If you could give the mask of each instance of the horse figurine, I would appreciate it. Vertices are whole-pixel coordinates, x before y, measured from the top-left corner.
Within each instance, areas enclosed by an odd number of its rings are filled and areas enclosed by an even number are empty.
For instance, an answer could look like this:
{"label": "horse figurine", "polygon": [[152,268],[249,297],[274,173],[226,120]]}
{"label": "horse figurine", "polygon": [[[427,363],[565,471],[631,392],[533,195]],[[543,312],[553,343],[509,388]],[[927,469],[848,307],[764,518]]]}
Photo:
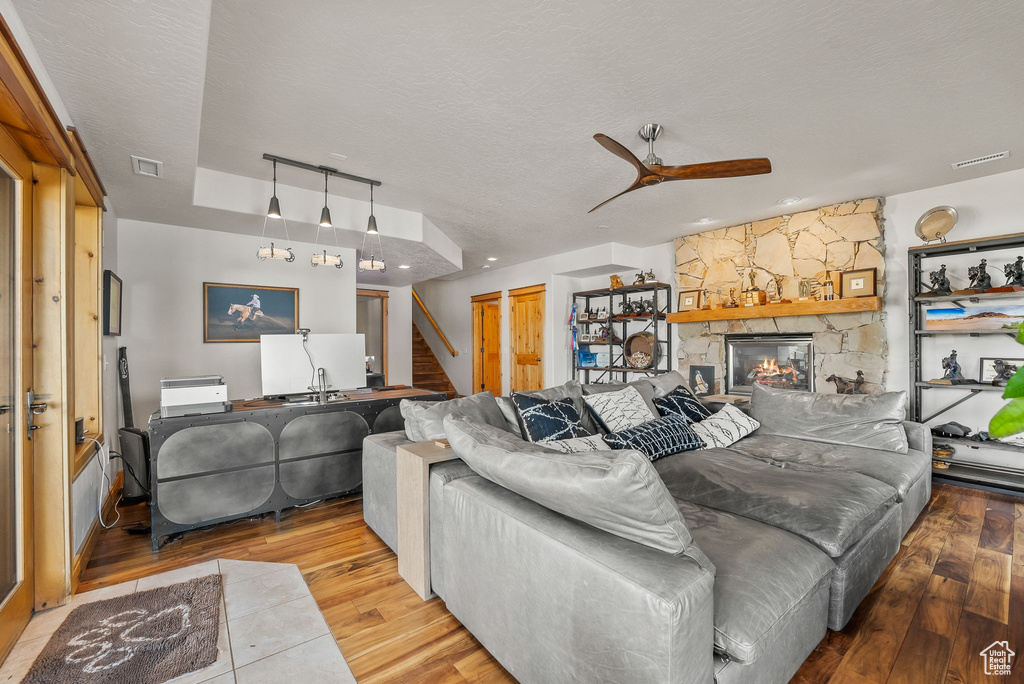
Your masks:
{"label": "horse figurine", "polygon": [[257,317],[263,317],[263,311],[258,309],[253,310],[253,308],[243,304],[231,304],[227,312],[229,316],[237,313],[240,315],[234,327],[236,329],[240,328],[247,320],[255,321]]}
{"label": "horse figurine", "polygon": [[852,380],[844,378],[835,374],[830,375],[825,382],[833,382],[836,386],[836,390],[837,394],[844,394],[848,395],[855,394],[864,394],[862,387],[865,381],[864,375],[862,370],[858,370],[856,379]]}
{"label": "horse figurine", "polygon": [[968,268],[968,273],[970,280],[969,288],[979,290],[988,290],[992,288],[991,275],[987,273],[987,260],[983,258],[978,266],[973,266]]}
{"label": "horse figurine", "polygon": [[946,274],[946,265],[942,264],[939,270],[930,272],[929,277],[931,282],[932,294],[939,296],[947,296],[951,294],[951,287],[950,282]]}

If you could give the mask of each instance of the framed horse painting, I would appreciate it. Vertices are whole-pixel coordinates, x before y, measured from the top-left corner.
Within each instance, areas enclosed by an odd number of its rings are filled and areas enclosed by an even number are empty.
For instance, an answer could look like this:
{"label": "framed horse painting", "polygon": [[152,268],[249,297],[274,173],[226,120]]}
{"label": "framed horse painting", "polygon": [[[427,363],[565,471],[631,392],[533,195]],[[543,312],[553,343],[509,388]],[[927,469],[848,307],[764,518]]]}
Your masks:
{"label": "framed horse painting", "polygon": [[298,328],[299,305],[297,288],[291,288],[213,283],[205,282],[203,288],[204,342],[259,342],[260,336],[270,334],[295,334]]}

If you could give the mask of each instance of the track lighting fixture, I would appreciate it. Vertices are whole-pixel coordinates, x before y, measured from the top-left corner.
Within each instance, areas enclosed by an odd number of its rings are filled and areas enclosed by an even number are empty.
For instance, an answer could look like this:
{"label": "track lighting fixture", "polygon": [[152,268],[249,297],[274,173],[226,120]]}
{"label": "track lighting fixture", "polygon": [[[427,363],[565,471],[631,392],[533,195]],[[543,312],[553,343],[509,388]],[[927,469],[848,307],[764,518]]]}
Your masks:
{"label": "track lighting fixture", "polygon": [[[339,269],[343,267],[336,228],[333,224],[328,203],[329,199],[328,186],[330,176],[337,176],[345,179],[370,185],[371,189],[371,200],[370,215],[367,226],[367,235],[376,237],[376,248],[368,251],[366,236],[364,236],[362,256],[359,261],[359,270],[367,270],[384,271],[383,256],[375,218],[373,214],[373,185],[381,185],[380,181],[345,173],[326,166],[317,166],[265,153],[262,158],[273,162],[273,192],[264,222],[261,245],[256,256],[261,260],[278,259],[290,262],[295,261],[295,256],[290,247],[276,247],[272,241],[269,246],[264,246],[268,219],[282,219],[286,241],[290,242],[287,224],[281,212],[280,203],[276,194],[276,167],[278,162],[290,166],[324,174],[324,204],[322,208],[316,236],[316,244],[318,248],[311,257],[312,266],[333,266]],[[321,228],[329,228],[334,231],[337,254],[331,254],[325,249],[319,249],[319,233]]]}
{"label": "track lighting fixture", "polygon": [[359,271],[378,271],[382,273],[386,271],[381,240],[373,211],[373,187],[371,184],[370,199],[370,213],[357,267]]}

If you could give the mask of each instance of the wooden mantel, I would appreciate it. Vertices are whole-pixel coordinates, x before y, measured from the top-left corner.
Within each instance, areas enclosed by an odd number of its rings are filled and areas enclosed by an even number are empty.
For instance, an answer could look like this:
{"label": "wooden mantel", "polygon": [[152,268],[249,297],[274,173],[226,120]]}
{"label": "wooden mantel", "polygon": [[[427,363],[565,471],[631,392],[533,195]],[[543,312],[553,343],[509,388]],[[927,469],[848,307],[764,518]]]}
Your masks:
{"label": "wooden mantel", "polygon": [[667,320],[672,323],[683,323],[713,321],[764,318],[772,318],[793,316],[881,311],[883,298],[876,296],[844,299],[837,299],[830,301],[818,301],[769,304],[751,307],[719,308],[678,312],[669,314]]}

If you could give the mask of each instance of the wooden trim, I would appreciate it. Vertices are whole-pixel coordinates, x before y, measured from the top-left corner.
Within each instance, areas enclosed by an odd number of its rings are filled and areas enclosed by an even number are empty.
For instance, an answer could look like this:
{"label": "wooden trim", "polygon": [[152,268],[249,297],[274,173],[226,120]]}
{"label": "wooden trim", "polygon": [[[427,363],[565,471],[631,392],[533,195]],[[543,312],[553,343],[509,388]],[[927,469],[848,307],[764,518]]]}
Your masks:
{"label": "wooden trim", "polygon": [[357,289],[356,293],[358,297],[359,296],[377,297],[384,298],[388,298],[390,293],[387,291],[376,290],[370,289]]}
{"label": "wooden trim", "polygon": [[388,330],[389,326],[388,316],[389,298],[389,291],[368,289],[357,289],[356,296],[376,297],[381,299],[382,313],[382,345],[383,349],[382,368],[385,385],[388,385],[388,378],[389,334]]}
{"label": "wooden trim", "polygon": [[[82,574],[92,556],[99,538],[102,528],[98,517],[93,522],[80,550],[75,556],[72,567],[71,588],[71,594],[76,593]],[[124,474],[122,470],[115,478],[113,483],[104,500],[101,510],[101,516],[105,521],[111,517],[123,488]],[[106,463],[100,466],[105,467]]]}
{"label": "wooden trim", "polygon": [[84,145],[76,128],[69,125],[68,130],[72,144],[71,151],[76,163],[77,177],[83,184],[89,196],[75,196],[79,204],[86,204],[85,200],[91,198],[93,206],[103,207],[103,199],[107,194],[89,154]]}
{"label": "wooden trim", "polygon": [[[103,431],[102,400],[102,316],[103,308],[102,225],[102,212],[99,207],[77,204],[74,208],[74,281],[73,300],[74,332],[72,349],[74,356],[74,419],[83,418],[85,433],[97,434]],[[79,185],[76,181],[76,198]]]}
{"label": "wooden trim", "polygon": [[0,122],[10,129],[12,135],[32,161],[54,165],[66,169],[74,176],[75,169],[71,140],[64,128],[5,20],[0,15]]}
{"label": "wooden trim", "polygon": [[103,444],[104,436],[102,433],[95,433],[85,432],[86,439],[80,444],[77,444],[75,449],[72,467],[72,482],[78,477],[92,459],[94,455],[99,448],[92,440],[93,438]]}
{"label": "wooden trim", "polygon": [[435,332],[439,337],[449,352],[453,357],[458,356],[459,352],[452,346],[448,339],[441,330],[433,316],[430,313],[414,288],[411,288],[412,295],[414,300],[419,306],[431,325]]}
{"label": "wooden trim", "polygon": [[545,292],[546,288],[545,284],[539,284],[535,285],[508,290],[509,297],[531,294],[539,292]]}
{"label": "wooden trim", "polygon": [[882,310],[882,298],[876,296],[833,300],[828,301],[795,302],[788,304],[767,304],[760,306],[749,307],[721,308],[670,313],[667,317],[668,322],[675,323],[786,317],[793,316],[878,311]]}
{"label": "wooden trim", "polygon": [[[503,381],[501,363],[501,342],[500,337],[501,323],[500,292],[498,292],[496,297],[489,299],[476,299],[471,302],[473,321],[473,350],[472,354],[473,362],[473,392],[482,391],[484,383],[483,373],[484,359],[483,314],[485,306],[497,307],[499,319],[498,328],[499,332],[498,349],[499,358],[498,369],[498,393],[500,394]],[[500,302],[496,306],[495,302]],[[478,295],[482,297],[486,295]]]}
{"label": "wooden trim", "polygon": [[491,293],[481,294],[475,295],[470,298],[472,303],[493,301],[496,300],[500,300],[502,297],[502,291],[496,291]]}

